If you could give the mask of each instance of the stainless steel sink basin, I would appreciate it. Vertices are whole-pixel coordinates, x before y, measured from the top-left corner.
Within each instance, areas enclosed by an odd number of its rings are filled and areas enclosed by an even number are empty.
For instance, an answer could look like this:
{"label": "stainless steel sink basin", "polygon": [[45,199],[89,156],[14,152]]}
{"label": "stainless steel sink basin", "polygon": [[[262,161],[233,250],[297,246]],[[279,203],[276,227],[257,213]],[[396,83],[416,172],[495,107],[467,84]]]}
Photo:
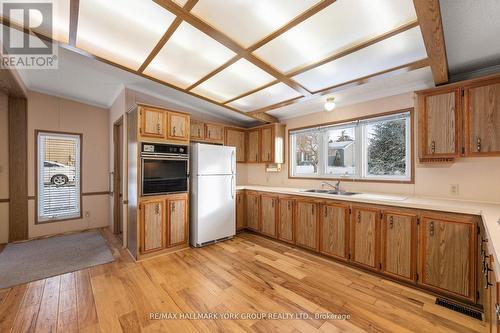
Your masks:
{"label": "stainless steel sink basin", "polygon": [[305,190],[302,192],[317,193],[322,193],[327,194],[332,191],[328,190],[316,189],[311,189],[309,190]]}
{"label": "stainless steel sink basin", "polygon": [[359,193],[353,192],[341,191],[331,190],[315,189],[311,189],[309,190],[305,190],[302,192],[315,193],[327,194],[336,195],[341,195],[348,196],[357,194]]}

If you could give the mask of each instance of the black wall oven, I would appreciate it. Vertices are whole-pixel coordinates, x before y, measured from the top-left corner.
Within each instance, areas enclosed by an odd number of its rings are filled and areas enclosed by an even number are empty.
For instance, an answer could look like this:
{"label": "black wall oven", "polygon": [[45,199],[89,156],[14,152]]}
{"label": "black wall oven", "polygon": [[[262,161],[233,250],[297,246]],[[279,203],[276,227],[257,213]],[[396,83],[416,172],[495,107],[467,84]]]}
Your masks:
{"label": "black wall oven", "polygon": [[150,143],[141,143],[141,172],[140,187],[142,196],[155,195],[184,192],[188,192],[189,172],[189,161],[188,146]]}

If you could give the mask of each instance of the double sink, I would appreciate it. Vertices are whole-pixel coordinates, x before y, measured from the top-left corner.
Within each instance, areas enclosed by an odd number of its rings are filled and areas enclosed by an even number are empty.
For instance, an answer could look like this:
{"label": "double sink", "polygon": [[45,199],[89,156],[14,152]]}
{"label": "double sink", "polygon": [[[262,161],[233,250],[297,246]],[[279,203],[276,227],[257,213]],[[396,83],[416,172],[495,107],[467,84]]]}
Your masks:
{"label": "double sink", "polygon": [[354,195],[360,193],[343,191],[336,190],[332,190],[314,189],[310,189],[308,190],[303,190],[302,192],[314,193],[323,194],[337,195],[348,196]]}

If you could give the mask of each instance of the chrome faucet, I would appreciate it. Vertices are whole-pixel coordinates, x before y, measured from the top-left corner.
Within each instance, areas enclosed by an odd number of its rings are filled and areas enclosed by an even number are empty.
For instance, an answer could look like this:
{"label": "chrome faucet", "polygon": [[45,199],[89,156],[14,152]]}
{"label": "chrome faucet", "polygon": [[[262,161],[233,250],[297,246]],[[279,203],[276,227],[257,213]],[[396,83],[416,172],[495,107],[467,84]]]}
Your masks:
{"label": "chrome faucet", "polygon": [[341,192],[340,184],[340,180],[338,180],[335,185],[332,184],[328,182],[322,182],[321,185],[323,187],[326,185],[331,187],[335,189],[336,191]]}

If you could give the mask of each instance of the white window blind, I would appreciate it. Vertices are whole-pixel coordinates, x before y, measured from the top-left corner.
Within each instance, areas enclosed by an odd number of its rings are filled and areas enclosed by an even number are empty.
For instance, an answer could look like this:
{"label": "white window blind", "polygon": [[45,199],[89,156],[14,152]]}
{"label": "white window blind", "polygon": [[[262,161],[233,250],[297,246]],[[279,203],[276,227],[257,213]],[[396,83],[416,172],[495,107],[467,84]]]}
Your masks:
{"label": "white window blind", "polygon": [[37,137],[37,143],[38,155],[37,159],[38,179],[38,222],[44,222],[58,220],[77,218],[81,216],[80,197],[80,162],[81,136],[76,134],[63,134],[47,132],[38,132]]}

